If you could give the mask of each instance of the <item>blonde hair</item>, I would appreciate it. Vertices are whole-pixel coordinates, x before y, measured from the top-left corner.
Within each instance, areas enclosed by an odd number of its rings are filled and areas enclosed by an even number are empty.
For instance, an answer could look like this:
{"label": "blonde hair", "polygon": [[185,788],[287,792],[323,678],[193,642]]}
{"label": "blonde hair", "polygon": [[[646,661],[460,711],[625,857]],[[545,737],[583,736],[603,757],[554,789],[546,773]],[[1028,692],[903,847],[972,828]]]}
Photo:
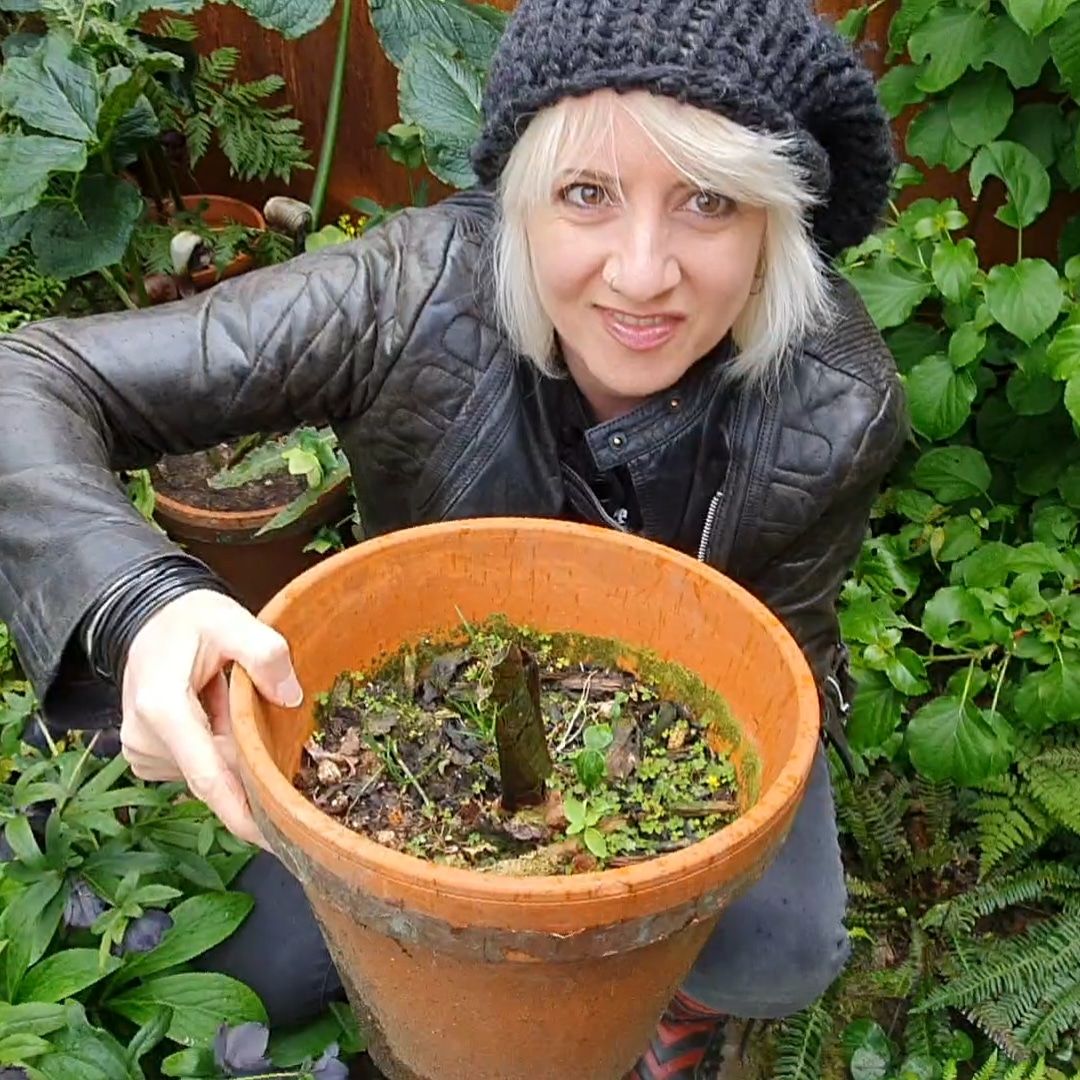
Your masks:
{"label": "blonde hair", "polygon": [[815,200],[791,151],[791,139],[754,132],[722,116],[643,91],[624,95],[605,92],[582,98],[568,98],[540,112],[529,124],[512,152],[499,183],[500,214],[493,238],[494,295],[499,318],[514,347],[548,375],[561,374],[556,358],[554,326],[540,302],[526,229],[532,212],[551,199],[556,177],[582,148],[613,140],[614,108],[624,109],[673,165],[695,186],[765,210],[767,221],[762,257],[762,280],[731,328],[737,352],[729,367],[730,377],[760,384],[773,382],[796,346],[810,333],[826,324],[832,315],[825,259],[812,240],[807,218]]}

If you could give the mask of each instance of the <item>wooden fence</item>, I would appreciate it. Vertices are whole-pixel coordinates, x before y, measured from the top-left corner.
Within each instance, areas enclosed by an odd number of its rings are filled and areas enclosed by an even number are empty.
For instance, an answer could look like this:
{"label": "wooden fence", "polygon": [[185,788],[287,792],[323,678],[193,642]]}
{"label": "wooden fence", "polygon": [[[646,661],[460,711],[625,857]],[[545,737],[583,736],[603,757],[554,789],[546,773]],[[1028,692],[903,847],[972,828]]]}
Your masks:
{"label": "wooden fence", "polygon": [[[327,214],[334,215],[348,208],[352,198],[363,195],[385,204],[408,201],[405,171],[375,145],[375,136],[398,120],[396,71],[382,53],[368,18],[366,0],[354,0],[349,66],[339,138],[327,201]],[[198,16],[201,49],[233,45],[242,51],[238,76],[253,79],[276,71],[287,81],[285,95],[303,125],[305,136],[317,159],[336,46],[337,15],[300,41],[288,42],[265,31],[235,7],[208,4]],[[919,188],[918,195],[956,196],[972,219],[971,233],[976,237],[984,264],[1015,260],[1015,233],[1001,225],[993,216],[1005,193],[999,181],[991,179],[977,205],[971,200],[965,169],[955,176],[939,168],[931,172],[929,188]],[[237,195],[259,203],[268,195],[284,190],[303,199],[309,197],[314,171],[295,173],[287,189],[274,180],[266,184],[242,184],[230,178],[222,158],[212,156],[199,168],[197,182],[201,190]],[[1053,257],[1062,223],[1080,210],[1080,197],[1060,198],[1051,212],[1024,234],[1025,254]],[[880,74],[883,70],[888,24],[900,0],[889,0],[871,16],[864,48],[868,66]],[[830,18],[838,18],[854,7],[862,6],[862,0],[818,0],[818,11]],[[908,118],[897,121],[897,144],[902,149]],[[515,7],[515,0],[489,0],[506,11]],[[444,190],[435,184],[434,195]]]}

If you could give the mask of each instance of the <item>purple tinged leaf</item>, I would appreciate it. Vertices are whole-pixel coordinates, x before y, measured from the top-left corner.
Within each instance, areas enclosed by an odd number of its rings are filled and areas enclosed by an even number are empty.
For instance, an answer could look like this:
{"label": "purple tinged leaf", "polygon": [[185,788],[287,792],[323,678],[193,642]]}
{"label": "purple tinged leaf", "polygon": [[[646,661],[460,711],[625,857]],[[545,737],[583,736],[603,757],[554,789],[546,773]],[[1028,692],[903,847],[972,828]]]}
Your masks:
{"label": "purple tinged leaf", "polygon": [[107,910],[107,905],[98,895],[83,877],[74,877],[62,917],[65,926],[72,929],[90,929],[101,915]]}
{"label": "purple tinged leaf", "polygon": [[0,1080],[29,1080],[29,1074],[21,1067],[0,1067]]}
{"label": "purple tinged leaf", "polygon": [[256,1076],[269,1070],[274,1066],[265,1055],[269,1037],[269,1030],[266,1025],[255,1022],[247,1022],[234,1027],[224,1023],[220,1026],[214,1039],[214,1055],[216,1063],[228,1077],[243,1077]]}
{"label": "purple tinged leaf", "polygon": [[149,909],[141,916],[131,921],[125,929],[119,950],[121,954],[148,952],[158,945],[165,931],[172,927],[173,919],[166,911],[158,909]]}
{"label": "purple tinged leaf", "polygon": [[[10,862],[14,860],[14,853],[2,832],[0,832],[0,864]],[[0,1073],[0,1080],[5,1080],[1,1071]]]}
{"label": "purple tinged leaf", "polygon": [[330,1045],[314,1065],[312,1069],[313,1080],[347,1080],[349,1073],[348,1066],[338,1058],[339,1046],[335,1043]]}

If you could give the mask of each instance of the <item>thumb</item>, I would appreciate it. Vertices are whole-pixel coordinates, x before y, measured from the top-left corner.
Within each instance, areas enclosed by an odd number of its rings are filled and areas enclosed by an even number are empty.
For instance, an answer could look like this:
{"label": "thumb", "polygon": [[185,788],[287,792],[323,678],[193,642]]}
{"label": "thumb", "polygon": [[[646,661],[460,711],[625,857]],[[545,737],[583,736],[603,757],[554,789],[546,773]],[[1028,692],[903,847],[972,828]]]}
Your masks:
{"label": "thumb", "polygon": [[298,707],[303,701],[303,692],[293,666],[288,644],[280,634],[237,605],[231,608],[219,625],[218,640],[219,646],[228,658],[236,662],[246,671],[261,694],[275,703],[292,708]]}
{"label": "thumb", "polygon": [[200,704],[192,693],[180,700],[171,717],[164,717],[159,730],[193,795],[205,803],[234,835],[248,842],[266,846],[255,823],[241,783],[224,758],[211,732]]}

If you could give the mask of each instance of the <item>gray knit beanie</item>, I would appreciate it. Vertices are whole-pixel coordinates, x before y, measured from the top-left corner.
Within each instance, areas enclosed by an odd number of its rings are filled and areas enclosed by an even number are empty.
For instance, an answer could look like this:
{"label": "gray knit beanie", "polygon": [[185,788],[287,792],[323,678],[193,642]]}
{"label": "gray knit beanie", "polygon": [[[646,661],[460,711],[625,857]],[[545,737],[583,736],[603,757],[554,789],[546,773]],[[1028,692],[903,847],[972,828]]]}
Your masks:
{"label": "gray knit beanie", "polygon": [[874,229],[885,206],[894,160],[892,133],[872,77],[847,43],[812,11],[811,0],[521,0],[502,38],[491,67],[484,95],[485,127],[472,152],[472,164],[482,184],[495,184],[516,142],[535,113],[565,97],[607,88],[622,91],[646,89],[723,115],[751,129],[795,136],[800,158],[821,201],[813,216],[813,234],[824,251],[831,255],[861,241]]}

